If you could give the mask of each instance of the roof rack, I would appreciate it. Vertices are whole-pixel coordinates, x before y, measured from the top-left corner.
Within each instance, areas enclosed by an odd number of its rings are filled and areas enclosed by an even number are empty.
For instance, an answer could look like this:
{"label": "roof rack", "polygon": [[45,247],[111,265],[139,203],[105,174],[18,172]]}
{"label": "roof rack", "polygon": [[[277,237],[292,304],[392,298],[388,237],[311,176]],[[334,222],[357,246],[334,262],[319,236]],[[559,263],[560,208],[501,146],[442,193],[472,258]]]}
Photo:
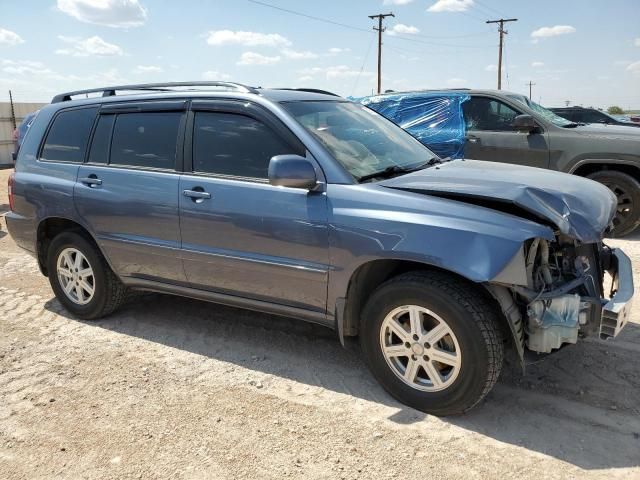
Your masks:
{"label": "roof rack", "polygon": [[70,101],[72,96],[101,92],[103,97],[115,96],[117,91],[170,91],[174,87],[224,87],[231,88],[243,93],[249,93],[258,94],[259,92],[256,88],[233,82],[215,81],[193,81],[191,82],[175,82],[161,83],[139,84],[114,86],[91,89],[73,91],[59,94],[54,97],[51,103],[57,103],[66,101]]}

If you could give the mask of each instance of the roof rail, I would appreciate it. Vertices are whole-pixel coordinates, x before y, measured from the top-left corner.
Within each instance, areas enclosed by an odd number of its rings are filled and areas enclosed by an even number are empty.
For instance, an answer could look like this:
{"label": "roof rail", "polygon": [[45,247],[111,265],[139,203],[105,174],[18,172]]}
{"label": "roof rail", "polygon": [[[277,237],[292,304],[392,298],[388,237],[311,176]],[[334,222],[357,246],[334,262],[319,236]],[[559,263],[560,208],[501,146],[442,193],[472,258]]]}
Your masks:
{"label": "roof rail", "polygon": [[57,103],[66,101],[70,101],[72,96],[85,94],[102,92],[102,97],[115,96],[117,91],[169,91],[174,87],[223,87],[232,88],[244,93],[251,93],[258,94],[259,92],[256,88],[233,82],[215,81],[193,81],[191,82],[177,82],[157,83],[126,85],[114,86],[74,91],[58,94],[53,98],[51,103]]}
{"label": "roof rail", "polygon": [[337,94],[329,91],[319,89],[311,88],[277,88],[276,90],[298,91],[321,94],[329,95],[339,97],[341,96]]}

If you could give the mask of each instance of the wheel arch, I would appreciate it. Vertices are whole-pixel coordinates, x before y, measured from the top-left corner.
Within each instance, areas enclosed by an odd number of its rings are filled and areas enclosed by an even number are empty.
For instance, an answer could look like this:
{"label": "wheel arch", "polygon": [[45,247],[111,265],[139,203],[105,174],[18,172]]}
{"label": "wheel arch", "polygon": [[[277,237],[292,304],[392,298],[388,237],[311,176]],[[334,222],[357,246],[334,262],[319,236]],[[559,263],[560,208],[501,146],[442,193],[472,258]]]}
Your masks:
{"label": "wheel arch", "polygon": [[610,160],[595,159],[591,160],[584,160],[580,162],[571,169],[569,173],[583,177],[587,177],[592,174],[601,171],[608,171],[606,170],[617,171],[629,175],[637,181],[640,182],[640,165],[634,162],[629,162],[618,160]]}
{"label": "wheel arch", "polygon": [[504,314],[504,310],[495,295],[481,283],[475,282],[455,272],[431,264],[411,260],[395,259],[374,259],[359,266],[351,276],[345,297],[338,299],[336,303],[335,327],[341,342],[345,346],[345,338],[358,336],[360,327],[361,314],[369,294],[384,282],[396,276],[413,271],[438,271],[459,279],[478,291],[496,310],[496,314],[500,320],[500,327],[503,338],[513,338],[509,322]]}
{"label": "wheel arch", "polygon": [[49,246],[52,240],[58,235],[64,232],[73,231],[83,236],[94,245],[97,250],[106,260],[111,268],[111,265],[108,258],[104,253],[96,240],[89,230],[84,226],[76,221],[65,217],[53,216],[42,219],[38,224],[36,234],[36,250],[38,263],[40,270],[43,275],[48,276],[47,265],[47,258]]}

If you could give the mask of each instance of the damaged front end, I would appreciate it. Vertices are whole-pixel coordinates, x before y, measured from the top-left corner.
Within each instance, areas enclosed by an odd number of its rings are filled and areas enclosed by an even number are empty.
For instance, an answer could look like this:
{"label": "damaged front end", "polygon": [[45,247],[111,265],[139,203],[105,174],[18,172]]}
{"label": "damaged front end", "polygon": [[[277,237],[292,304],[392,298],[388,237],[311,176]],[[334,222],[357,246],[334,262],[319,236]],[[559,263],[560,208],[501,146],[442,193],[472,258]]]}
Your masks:
{"label": "damaged front end", "polygon": [[[524,348],[540,353],[549,353],[565,344],[576,343],[579,337],[598,335],[603,339],[616,336],[624,326],[630,313],[634,289],[631,263],[628,257],[619,249],[612,249],[600,242],[584,244],[561,234],[553,241],[538,238],[528,241],[519,254],[518,264],[523,265],[527,285],[491,285],[490,289],[503,308],[519,346],[518,351],[522,355]],[[510,291],[507,296],[502,289]]]}

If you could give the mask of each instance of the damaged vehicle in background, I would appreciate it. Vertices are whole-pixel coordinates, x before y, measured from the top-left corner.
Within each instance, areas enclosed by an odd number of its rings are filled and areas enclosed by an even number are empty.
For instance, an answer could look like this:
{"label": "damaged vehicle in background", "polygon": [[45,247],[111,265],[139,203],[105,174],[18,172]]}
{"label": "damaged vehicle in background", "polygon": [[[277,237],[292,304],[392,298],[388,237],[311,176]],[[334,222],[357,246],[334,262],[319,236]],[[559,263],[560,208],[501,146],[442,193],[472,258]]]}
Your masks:
{"label": "damaged vehicle in background", "polygon": [[[19,152],[15,173],[9,177],[8,229],[17,244],[33,254],[61,304],[77,318],[96,319],[114,312],[131,289],[168,293],[293,317],[334,328],[343,344],[357,336],[369,369],[389,393],[412,408],[439,415],[466,413],[490,391],[500,375],[505,346],[511,345],[522,362],[525,350],[548,353],[585,336],[616,337],[627,321],[634,291],[630,259],[620,250],[603,245],[602,238],[616,211],[616,197],[603,185],[580,177],[531,168],[480,161],[445,162],[401,128],[370,109],[331,94],[296,90],[255,88],[227,82],[197,82],[113,87],[60,94],[37,115]],[[613,277],[613,288],[605,290],[605,271]],[[100,97],[72,99],[98,92]]]}
{"label": "damaged vehicle in background", "polygon": [[617,196],[616,213],[610,235],[618,237],[631,233],[640,223],[640,129],[621,126],[576,123],[561,117],[520,94],[502,91],[462,89],[391,93],[363,98],[358,100],[407,130],[424,144],[443,157],[476,159],[544,168],[589,178],[605,185]]}

